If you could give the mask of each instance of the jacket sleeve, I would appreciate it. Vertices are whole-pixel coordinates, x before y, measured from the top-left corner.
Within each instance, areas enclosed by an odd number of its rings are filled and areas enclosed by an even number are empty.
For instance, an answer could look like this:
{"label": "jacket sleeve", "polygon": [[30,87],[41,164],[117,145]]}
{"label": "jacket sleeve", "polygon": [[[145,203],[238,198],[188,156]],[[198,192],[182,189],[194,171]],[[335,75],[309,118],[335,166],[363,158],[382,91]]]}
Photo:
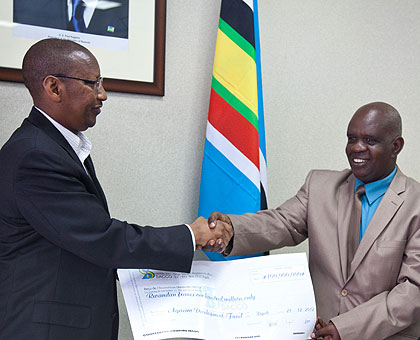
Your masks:
{"label": "jacket sleeve", "polygon": [[16,163],[13,189],[17,207],[26,222],[38,233],[55,245],[71,252],[84,259],[102,267],[113,268],[148,268],[179,271],[189,271],[192,263],[193,253],[191,235],[187,226],[181,225],[164,228],[144,227],[111,218],[105,208],[96,195],[88,190],[90,179],[84,171],[82,167],[64,152],[58,156],[56,152],[46,152],[35,148],[30,150]]}
{"label": "jacket sleeve", "polygon": [[309,172],[305,182],[296,195],[275,209],[262,210],[256,213],[249,213],[242,215],[229,215],[234,228],[233,248],[229,255],[239,255],[257,253],[280,248],[286,246],[293,246],[299,244],[308,237],[307,220],[308,194],[310,180],[313,172]]}

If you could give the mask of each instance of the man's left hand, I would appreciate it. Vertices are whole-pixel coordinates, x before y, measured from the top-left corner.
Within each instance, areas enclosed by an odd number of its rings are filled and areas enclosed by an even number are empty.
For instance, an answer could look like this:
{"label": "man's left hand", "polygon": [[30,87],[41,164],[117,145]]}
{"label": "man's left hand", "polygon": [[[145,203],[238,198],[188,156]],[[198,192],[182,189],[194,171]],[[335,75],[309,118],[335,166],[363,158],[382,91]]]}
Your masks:
{"label": "man's left hand", "polygon": [[333,323],[329,321],[329,324],[327,324],[319,317],[318,316],[317,320],[314,333],[312,333],[311,338],[314,339],[322,338],[325,340],[341,340],[341,338],[337,329]]}

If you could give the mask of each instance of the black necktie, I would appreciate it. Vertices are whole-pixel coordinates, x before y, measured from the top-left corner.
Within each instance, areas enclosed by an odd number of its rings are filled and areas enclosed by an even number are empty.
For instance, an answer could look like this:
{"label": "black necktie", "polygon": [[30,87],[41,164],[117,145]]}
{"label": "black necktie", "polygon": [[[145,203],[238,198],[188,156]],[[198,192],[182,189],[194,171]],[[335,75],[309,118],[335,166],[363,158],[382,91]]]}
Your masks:
{"label": "black necktie", "polygon": [[102,202],[108,212],[108,208],[106,200],[105,195],[96,176],[92,159],[91,159],[90,155],[89,155],[84,162],[84,164],[96,188],[98,193],[98,197]]}
{"label": "black necktie", "polygon": [[85,10],[85,5],[83,1],[84,0],[73,0],[72,17],[72,23],[75,31],[78,32],[86,32],[86,28],[83,15]]}

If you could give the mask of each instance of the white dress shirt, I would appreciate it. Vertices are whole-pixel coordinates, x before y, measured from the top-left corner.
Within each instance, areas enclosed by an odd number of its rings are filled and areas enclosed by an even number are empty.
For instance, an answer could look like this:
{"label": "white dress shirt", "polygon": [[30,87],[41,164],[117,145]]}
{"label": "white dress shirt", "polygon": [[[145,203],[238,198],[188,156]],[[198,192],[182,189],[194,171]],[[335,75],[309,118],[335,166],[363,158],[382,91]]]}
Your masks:
{"label": "white dress shirt", "polygon": [[[84,162],[89,155],[92,149],[92,145],[88,138],[80,131],[77,135],[72,132],[63,126],[52,118],[47,114],[37,107],[34,107],[43,114],[57,129],[63,136],[70,145],[76,154],[83,166],[85,167]],[[86,168],[85,169],[88,174],[89,174]]]}

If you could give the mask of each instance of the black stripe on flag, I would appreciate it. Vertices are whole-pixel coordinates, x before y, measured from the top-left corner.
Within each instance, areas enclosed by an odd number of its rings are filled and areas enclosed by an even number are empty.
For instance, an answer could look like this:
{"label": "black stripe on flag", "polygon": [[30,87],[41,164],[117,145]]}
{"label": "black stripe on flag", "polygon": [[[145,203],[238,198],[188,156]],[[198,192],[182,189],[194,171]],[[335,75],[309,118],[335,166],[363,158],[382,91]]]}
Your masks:
{"label": "black stripe on flag", "polygon": [[261,205],[260,209],[263,210],[264,210],[268,209],[267,198],[264,188],[261,182],[260,181],[261,198]]}
{"label": "black stripe on flag", "polygon": [[253,13],[252,9],[245,3],[241,0],[222,0],[220,17],[226,22],[235,30],[255,48],[254,26]]}

